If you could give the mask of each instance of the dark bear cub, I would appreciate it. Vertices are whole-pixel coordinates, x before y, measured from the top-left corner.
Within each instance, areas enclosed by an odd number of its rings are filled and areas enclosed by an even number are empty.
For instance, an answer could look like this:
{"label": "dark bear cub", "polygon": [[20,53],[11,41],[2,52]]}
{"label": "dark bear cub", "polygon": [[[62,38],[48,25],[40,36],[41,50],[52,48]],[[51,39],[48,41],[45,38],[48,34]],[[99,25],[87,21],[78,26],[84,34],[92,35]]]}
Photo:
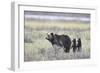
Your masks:
{"label": "dark bear cub", "polygon": [[76,41],[78,42],[77,45],[78,51],[81,51],[82,47],[81,39],[80,38]]}
{"label": "dark bear cub", "polygon": [[72,40],[72,44],[73,52],[77,52],[76,51],[80,52],[82,48],[82,45],[80,37],[76,42],[76,39],[74,39]]}
{"label": "dark bear cub", "polygon": [[72,46],[73,50],[73,52],[76,52],[77,48],[76,41],[76,39],[73,39],[72,42],[73,42]]}

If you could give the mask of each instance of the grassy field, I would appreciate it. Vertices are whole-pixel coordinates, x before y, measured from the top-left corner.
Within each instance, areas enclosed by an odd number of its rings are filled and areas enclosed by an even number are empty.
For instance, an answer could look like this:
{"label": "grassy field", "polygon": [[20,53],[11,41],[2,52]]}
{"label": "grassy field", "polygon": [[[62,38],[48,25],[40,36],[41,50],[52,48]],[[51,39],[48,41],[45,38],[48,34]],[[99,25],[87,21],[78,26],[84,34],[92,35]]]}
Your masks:
{"label": "grassy field", "polygon": [[[90,58],[90,24],[78,22],[66,22],[50,21],[25,21],[25,25],[24,40],[25,41],[24,46],[25,47],[24,50],[24,60],[25,62],[30,61],[41,61],[56,60],[60,60],[75,59],[85,59]],[[74,38],[79,39],[77,38],[81,38],[82,42],[82,50],[83,51],[74,53],[73,53],[71,48],[71,51],[69,53],[65,53],[62,48],[59,49],[56,45],[56,48],[53,47],[49,41],[44,38],[47,37],[47,33],[51,33],[52,32],[58,34],[62,34],[70,36],[71,40]],[[56,50],[56,54],[55,52]]]}
{"label": "grassy field", "polygon": [[26,27],[29,27],[33,29],[38,29],[36,30],[43,29],[41,30],[45,29],[49,30],[48,29],[52,30],[51,29],[53,30],[56,29],[60,29],[65,30],[63,29],[67,30],[65,29],[78,30],[76,29],[80,30],[79,29],[81,30],[85,30],[90,29],[90,25],[88,23],[74,22],[68,22],[54,21],[48,21],[50,22],[46,21],[39,21],[41,22],[37,21],[26,21],[25,24]]}

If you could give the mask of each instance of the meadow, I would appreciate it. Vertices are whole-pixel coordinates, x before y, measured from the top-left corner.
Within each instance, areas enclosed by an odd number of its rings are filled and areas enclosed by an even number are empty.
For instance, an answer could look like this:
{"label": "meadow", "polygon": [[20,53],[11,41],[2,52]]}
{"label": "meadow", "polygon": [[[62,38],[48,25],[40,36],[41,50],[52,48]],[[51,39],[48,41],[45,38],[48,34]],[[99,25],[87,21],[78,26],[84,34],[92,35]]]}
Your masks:
{"label": "meadow", "polygon": [[[33,21],[27,21],[26,19],[24,26],[24,60],[25,62],[36,61],[43,61],[60,60],[64,60],[81,59],[86,59],[90,58],[90,25],[89,23],[75,22],[68,22],[62,21],[64,22],[58,21],[35,21],[37,20]],[[53,47],[51,43],[47,40],[44,38],[46,38],[48,33],[52,33],[51,32],[58,34],[62,34],[67,35],[71,38],[72,41],[75,37],[76,39],[81,38],[82,42],[82,50],[81,52],[77,52],[73,53],[72,48],[69,53],[65,53],[62,47],[60,47],[60,50],[56,45],[56,48]],[[56,50],[56,54],[55,52]]]}

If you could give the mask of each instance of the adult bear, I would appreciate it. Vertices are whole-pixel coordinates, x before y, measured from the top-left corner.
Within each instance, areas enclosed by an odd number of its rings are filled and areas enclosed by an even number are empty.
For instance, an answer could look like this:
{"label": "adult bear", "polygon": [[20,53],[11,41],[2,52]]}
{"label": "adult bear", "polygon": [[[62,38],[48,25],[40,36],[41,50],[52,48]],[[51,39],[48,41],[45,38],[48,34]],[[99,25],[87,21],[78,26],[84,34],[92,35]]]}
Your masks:
{"label": "adult bear", "polygon": [[64,50],[67,54],[70,50],[71,44],[71,40],[69,36],[67,35],[59,35],[51,33],[49,35],[48,33],[46,39],[51,42],[52,45],[56,45],[62,47],[63,47]]}

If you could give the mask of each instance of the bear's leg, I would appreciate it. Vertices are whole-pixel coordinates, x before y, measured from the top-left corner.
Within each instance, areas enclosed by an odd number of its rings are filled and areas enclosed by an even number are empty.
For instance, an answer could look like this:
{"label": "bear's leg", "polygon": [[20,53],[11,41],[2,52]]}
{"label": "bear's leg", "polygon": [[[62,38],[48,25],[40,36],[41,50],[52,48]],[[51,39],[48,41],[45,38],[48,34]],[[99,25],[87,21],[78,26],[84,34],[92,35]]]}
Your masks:
{"label": "bear's leg", "polygon": [[76,52],[76,48],[73,48],[73,52]]}
{"label": "bear's leg", "polygon": [[78,47],[78,52],[82,51],[81,50],[81,47]]}
{"label": "bear's leg", "polygon": [[70,48],[65,48],[64,52],[65,51],[67,53],[71,52],[70,51]]}

